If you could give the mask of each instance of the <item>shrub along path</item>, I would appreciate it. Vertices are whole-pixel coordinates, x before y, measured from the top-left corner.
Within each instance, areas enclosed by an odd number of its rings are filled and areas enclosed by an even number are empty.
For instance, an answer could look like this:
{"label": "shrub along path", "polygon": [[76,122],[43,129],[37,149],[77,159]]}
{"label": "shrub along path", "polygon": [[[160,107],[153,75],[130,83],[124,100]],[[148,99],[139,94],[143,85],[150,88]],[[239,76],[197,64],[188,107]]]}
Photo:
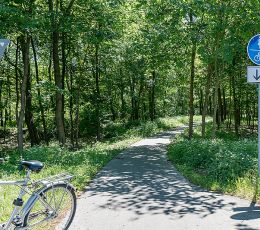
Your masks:
{"label": "shrub along path", "polygon": [[172,137],[177,133],[181,132],[185,128],[180,128],[173,131],[165,132],[138,142],[120,154],[105,167],[96,177],[90,185],[86,188],[86,192],[78,199],[78,206],[76,216],[70,229],[75,230],[159,230],[205,230],[260,230],[260,206],[253,205],[248,201],[237,198],[216,193],[209,192],[191,184],[168,162],[166,157],[167,147]]}

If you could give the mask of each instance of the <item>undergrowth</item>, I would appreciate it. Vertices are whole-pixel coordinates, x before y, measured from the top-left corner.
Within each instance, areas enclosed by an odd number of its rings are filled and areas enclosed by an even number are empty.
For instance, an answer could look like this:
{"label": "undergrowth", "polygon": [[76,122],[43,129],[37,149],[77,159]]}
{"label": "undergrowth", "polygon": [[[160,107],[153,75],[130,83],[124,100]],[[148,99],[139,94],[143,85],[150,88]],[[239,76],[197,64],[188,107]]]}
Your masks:
{"label": "undergrowth", "polygon": [[255,200],[260,200],[260,191],[256,188],[260,187],[257,170],[257,140],[255,136],[246,134],[238,137],[233,133],[223,128],[217,132],[217,138],[213,139],[210,138],[211,128],[211,124],[207,124],[207,134],[205,139],[200,138],[200,128],[196,128],[193,140],[189,140],[186,134],[179,136],[170,146],[168,150],[168,157],[181,173],[182,173],[192,182],[210,190],[217,191]]}
{"label": "undergrowth", "polygon": [[[37,160],[42,161],[45,165],[44,169],[38,174],[33,174],[31,178],[35,180],[60,173],[66,171],[76,176],[72,183],[79,190],[83,190],[84,188],[97,173],[99,171],[112,159],[120,152],[134,142],[144,137],[152,135],[161,131],[174,128],[188,123],[188,117],[175,117],[173,118],[161,118],[153,122],[125,123],[120,122],[114,123],[110,123],[104,130],[106,136],[103,142],[99,142],[94,144],[85,144],[85,146],[76,151],[71,151],[67,148],[60,148],[57,144],[53,144],[50,146],[40,146],[26,149],[23,154],[23,158],[27,160]],[[9,180],[20,179],[24,176],[24,172],[17,171],[20,155],[17,151],[9,151],[1,154],[6,157],[6,161],[4,164],[0,164],[0,180]],[[11,204],[16,197],[19,189],[13,186],[2,186],[0,189],[0,221],[6,220],[13,207]],[[199,121],[200,117],[195,117],[195,120]]]}

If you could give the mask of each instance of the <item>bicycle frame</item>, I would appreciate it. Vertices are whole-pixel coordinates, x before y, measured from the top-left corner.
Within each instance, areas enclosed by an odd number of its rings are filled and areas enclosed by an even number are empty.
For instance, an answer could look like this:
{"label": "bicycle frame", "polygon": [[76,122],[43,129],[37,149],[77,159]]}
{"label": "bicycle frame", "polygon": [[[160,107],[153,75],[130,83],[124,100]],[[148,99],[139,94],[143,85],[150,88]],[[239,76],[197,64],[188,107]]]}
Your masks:
{"label": "bicycle frame", "polygon": [[[24,180],[20,181],[0,181],[0,186],[7,185],[21,186],[21,188],[18,196],[17,199],[22,199],[27,192],[26,189],[28,184],[30,180],[30,172],[28,169],[26,172],[26,176]],[[21,207],[17,206],[15,206],[8,221],[1,226],[0,225],[0,230],[7,230],[11,225],[13,221],[14,221],[21,209]],[[19,216],[19,220],[20,220],[25,217],[22,216]],[[27,201],[23,208],[25,208],[26,207],[28,202]]]}
{"label": "bicycle frame", "polygon": [[[42,186],[37,190],[32,192],[32,194],[25,204],[21,206],[15,206],[9,219],[3,226],[0,226],[0,230],[8,230],[13,222],[15,221],[19,221],[23,223],[26,216],[33,206],[38,199],[51,210],[55,212],[55,209],[48,204],[48,203],[43,200],[41,195],[44,190],[57,184],[63,183],[65,184],[72,189],[75,190],[75,189],[71,184],[67,183],[62,180],[57,180],[52,182],[47,180],[48,181],[43,180],[41,184]],[[31,181],[30,176],[30,170],[27,170],[25,179],[21,181],[0,181],[0,186],[3,185],[10,185],[21,186],[21,190],[20,191],[17,199],[22,199],[27,192],[28,194],[28,183]],[[30,227],[37,225],[42,222],[47,221],[53,218],[54,217],[47,217],[47,218],[43,220],[40,222],[28,227],[29,226],[16,226],[15,230],[26,230]]]}
{"label": "bicycle frame", "polygon": [[[33,193],[29,199],[27,200],[25,204],[19,207],[20,206],[15,206],[9,219],[3,226],[0,226],[0,230],[7,230],[11,225],[13,221],[17,219],[19,222],[20,220],[22,224],[23,222],[25,217],[32,207],[36,201],[36,200],[40,198],[40,192],[45,188],[41,188],[41,189]],[[27,171],[25,180],[19,181],[0,181],[0,186],[5,185],[11,185],[20,186],[22,187],[17,198],[18,199],[22,199],[27,192],[28,191],[27,187],[30,180],[30,173],[31,173],[28,169]],[[18,227],[18,226],[14,229],[21,230],[28,229],[25,227]]]}

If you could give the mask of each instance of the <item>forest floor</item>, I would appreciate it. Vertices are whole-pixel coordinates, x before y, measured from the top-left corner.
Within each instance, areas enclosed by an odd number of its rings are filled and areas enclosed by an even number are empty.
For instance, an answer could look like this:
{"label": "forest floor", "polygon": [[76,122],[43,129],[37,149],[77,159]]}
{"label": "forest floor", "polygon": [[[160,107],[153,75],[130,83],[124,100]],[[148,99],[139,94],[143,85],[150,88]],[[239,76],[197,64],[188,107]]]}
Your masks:
{"label": "forest floor", "polygon": [[75,230],[128,230],[132,229],[141,230],[156,230],[160,229],[167,230],[173,229],[180,230],[202,230],[206,229],[217,230],[221,229],[230,230],[259,230],[260,212],[260,206],[255,205],[246,200],[205,190],[188,182],[172,165],[167,159],[167,147],[173,137],[183,131],[183,127],[175,130],[162,133],[150,138],[144,139],[134,144],[129,148],[121,153],[104,168],[95,178],[90,185],[86,187],[85,193],[81,195],[78,201],[78,206],[76,216],[70,229]]}

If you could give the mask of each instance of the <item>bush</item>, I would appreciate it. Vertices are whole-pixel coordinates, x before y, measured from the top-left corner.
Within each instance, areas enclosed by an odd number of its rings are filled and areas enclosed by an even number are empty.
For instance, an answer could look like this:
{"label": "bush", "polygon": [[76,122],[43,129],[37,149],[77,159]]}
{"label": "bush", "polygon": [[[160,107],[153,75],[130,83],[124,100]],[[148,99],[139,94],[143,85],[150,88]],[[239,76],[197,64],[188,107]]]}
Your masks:
{"label": "bush", "polygon": [[[193,182],[209,189],[218,190],[232,193],[246,197],[250,194],[252,194],[252,190],[255,186],[254,184],[257,177],[257,142],[253,139],[243,139],[245,140],[238,139],[234,140],[226,139],[228,140],[221,139],[213,140],[209,139],[203,140],[199,138],[196,138],[192,140],[188,140],[184,138],[179,138],[176,143],[172,144],[169,148],[168,154],[169,158],[184,175]],[[247,189],[242,188],[240,187],[246,185]],[[242,194],[241,194],[242,190],[246,191]]]}

